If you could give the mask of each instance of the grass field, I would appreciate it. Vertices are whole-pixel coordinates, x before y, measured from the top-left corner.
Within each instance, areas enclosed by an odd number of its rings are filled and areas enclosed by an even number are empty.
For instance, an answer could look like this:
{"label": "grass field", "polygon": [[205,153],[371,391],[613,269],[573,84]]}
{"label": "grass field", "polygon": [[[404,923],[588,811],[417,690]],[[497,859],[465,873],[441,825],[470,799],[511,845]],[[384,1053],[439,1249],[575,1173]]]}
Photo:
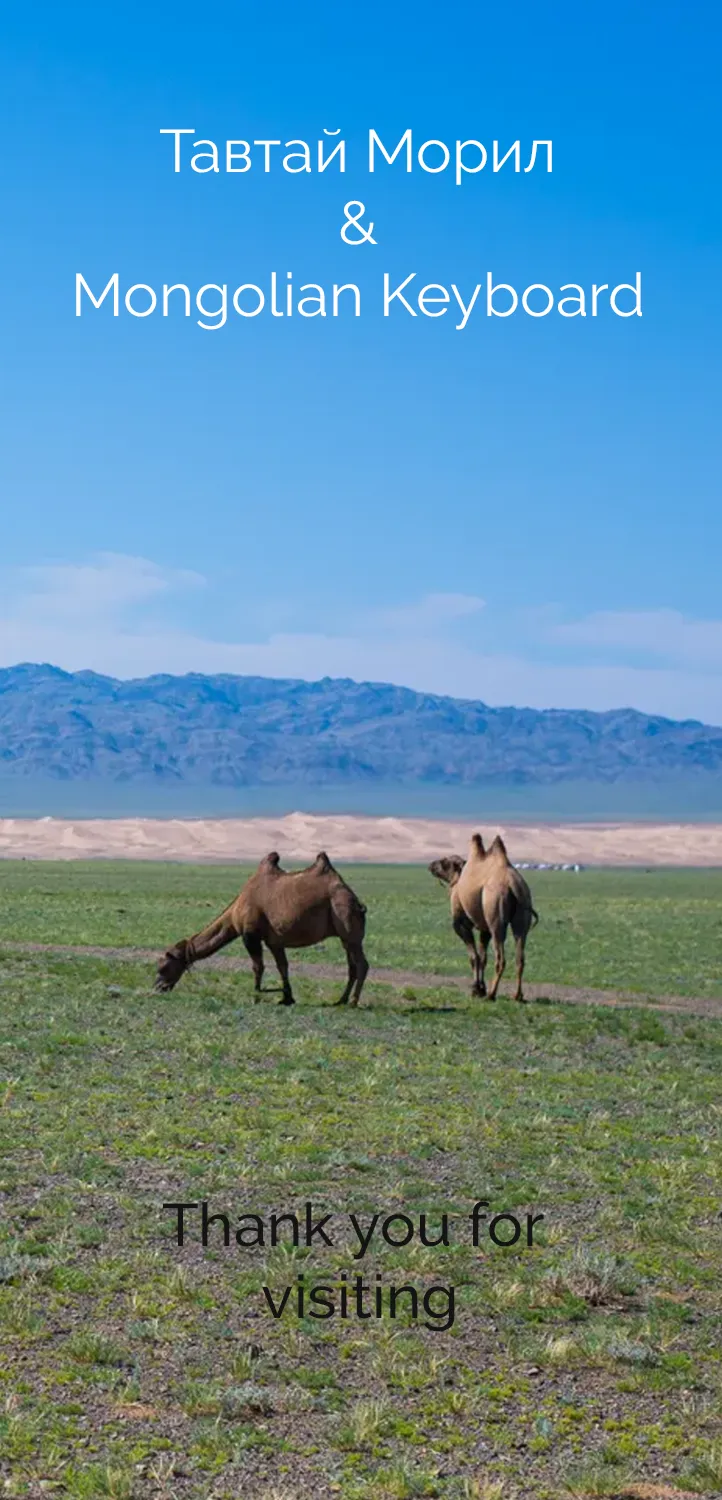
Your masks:
{"label": "grass field", "polygon": [[[533,898],[543,918],[530,939],[528,977],[541,982],[635,989],[645,993],[722,997],[722,871],[603,871],[582,873],[530,872]],[[0,940],[158,948],[203,926],[229,902],[250,870],[243,866],[195,866],[109,862],[51,863],[0,861],[0,909],[3,913]],[[372,964],[452,975],[466,972],[465,951],[449,927],[447,894],[425,871],[416,867],[345,866],[344,874],[369,907],[367,951]],[[304,953],[304,959],[343,958],[337,945]]]}
{"label": "grass field", "polygon": [[[473,1002],[451,984],[419,990],[369,982],[361,1011],[332,1009],[338,986],[307,972],[297,979],[298,1007],[252,1006],[250,974],[198,968],[169,997],[152,994],[150,962],[18,951],[17,942],[157,949],[200,925],[233,895],[243,871],[214,867],[0,864],[0,1375],[0,1461],[7,1495],[211,1500],[400,1500],[421,1495],[463,1500],[546,1500],[564,1496],[718,1494],[722,1489],[722,1154],[720,1150],[722,1019],[645,1008]],[[721,999],[722,872],[532,874],[541,923],[529,942],[530,980]],[[369,957],[376,964],[450,976],[465,972],[465,952],[449,930],[445,895],[422,870],[361,868],[347,873],[369,907]],[[260,1289],[340,1284],[360,1272],[372,1286],[456,1287],[453,1325],[428,1329],[410,1316],[408,1293],[396,1318],[272,1317]],[[331,1246],[224,1246],[216,1224],[205,1250],[195,1233],[179,1248],[167,1202],[205,1200],[235,1227],[243,1215],[301,1210],[330,1214]],[[388,1246],[377,1235],[359,1263],[348,1213],[369,1222],[374,1213],[449,1219],[449,1246]],[[531,1248],[471,1244],[469,1213],[476,1199],[489,1199],[489,1212],[542,1213]]]}

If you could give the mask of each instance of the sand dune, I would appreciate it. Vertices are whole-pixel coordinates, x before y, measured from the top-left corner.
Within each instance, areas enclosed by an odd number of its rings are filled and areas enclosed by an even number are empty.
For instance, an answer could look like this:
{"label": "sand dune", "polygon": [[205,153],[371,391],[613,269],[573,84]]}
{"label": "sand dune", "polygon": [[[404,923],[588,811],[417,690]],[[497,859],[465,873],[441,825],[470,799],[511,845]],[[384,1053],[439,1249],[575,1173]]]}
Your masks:
{"label": "sand dune", "polygon": [[471,831],[478,826],[485,835],[501,830],[514,860],[565,862],[601,865],[657,865],[722,866],[722,824],[632,824],[626,823],[477,825],[461,821],[294,813],[283,816],[242,819],[191,820],[181,819],[0,819],[0,857],[66,860],[101,857],[110,858],[197,861],[253,860],[276,848],[287,860],[306,861],[324,847],[334,859],[388,863],[425,862],[441,852],[465,849]]}

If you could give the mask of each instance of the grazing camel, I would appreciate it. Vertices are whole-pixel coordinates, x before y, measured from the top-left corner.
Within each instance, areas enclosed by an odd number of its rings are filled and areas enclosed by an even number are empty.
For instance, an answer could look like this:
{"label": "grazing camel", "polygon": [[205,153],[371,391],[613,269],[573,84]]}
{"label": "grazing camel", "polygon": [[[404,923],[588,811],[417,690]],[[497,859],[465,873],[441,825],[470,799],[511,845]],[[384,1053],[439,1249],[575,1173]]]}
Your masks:
{"label": "grazing camel", "polygon": [[365,931],[365,908],[322,852],[310,867],[291,873],[281,870],[278,853],[267,854],[231,905],[203,931],[172,946],[159,962],[155,987],[161,993],[172,989],[192,963],[205,959],[240,936],[252,961],[255,982],[254,999],[259,1000],[264,969],[263,944],[272,952],[282,982],[283,994],[280,1004],[289,1005],[295,1003],[289,979],[286,949],[308,947],[335,936],[343,943],[348,963],[348,981],[338,1004],[357,1005],[369,967],[362,945]]}
{"label": "grazing camel", "polygon": [[[522,983],[526,939],[530,929],[539,919],[532,905],[529,887],[521,875],[510,862],[502,839],[498,835],[487,852],[480,835],[473,834],[466,862],[457,854],[433,861],[428,867],[431,873],[450,887],[452,922],[454,929],[464,942],[469,953],[473,979],[472,995],[486,995],[484,973],[489,943],[493,945],[495,964],[494,978],[487,997],[494,1001],[505,966],[505,941],[509,925],[514,933],[516,948],[516,987],[514,999],[523,1001]],[[476,943],[475,927],[479,933],[479,950]]]}

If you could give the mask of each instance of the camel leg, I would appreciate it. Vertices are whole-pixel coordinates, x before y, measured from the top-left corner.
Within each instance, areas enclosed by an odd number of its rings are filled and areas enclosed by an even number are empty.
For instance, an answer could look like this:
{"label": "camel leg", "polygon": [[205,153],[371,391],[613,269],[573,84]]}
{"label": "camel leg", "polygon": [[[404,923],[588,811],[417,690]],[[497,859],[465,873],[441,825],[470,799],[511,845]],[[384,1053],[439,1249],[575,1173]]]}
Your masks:
{"label": "camel leg", "polygon": [[268,943],[278,970],[281,979],[283,991],[282,998],[279,1004],[284,1005],[291,1005],[295,1003],[289,978],[289,967],[285,949],[280,945]]}
{"label": "camel leg", "polygon": [[[351,1003],[354,1007],[359,1004],[362,989],[367,975],[369,971],[369,965],[362,947],[360,945],[355,951],[355,981],[353,997]],[[349,964],[351,961],[351,956],[349,953]]]}
{"label": "camel leg", "polygon": [[357,959],[356,950],[350,945],[345,945],[348,970],[347,982],[339,1000],[335,1002],[337,1006],[342,1006],[348,1004],[351,992],[357,977]]}
{"label": "camel leg", "polygon": [[254,976],[254,1002],[259,1002],[261,993],[264,969],[263,948],[261,938],[255,933],[243,934],[243,941],[246,949],[251,959]]}
{"label": "camel leg", "polygon": [[483,997],[486,993],[483,980],[483,972],[473,927],[466,915],[459,913],[453,920],[453,929],[462,941],[467,949],[472,975],[472,996]]}
{"label": "camel leg", "polygon": [[487,961],[490,938],[489,932],[481,934],[479,941],[478,985],[479,984],[478,992],[482,997],[487,994],[485,982],[485,970]]}
{"label": "camel leg", "polygon": [[348,969],[347,983],[336,1005],[358,1004],[361,992],[369,967],[363,949],[363,940],[365,932],[365,909],[348,888],[343,888],[334,894],[331,905],[333,931],[342,944],[346,954]]}
{"label": "camel leg", "polygon": [[504,928],[492,932],[492,940],[495,962],[495,971],[493,981],[489,993],[489,1000],[495,1000],[500,982],[505,968],[505,942],[506,932]]}
{"label": "camel leg", "polygon": [[349,1003],[354,1006],[358,1005],[363,985],[369,970],[369,965],[360,943],[344,942],[348,967],[348,976],[346,985],[343,992],[336,1005],[341,1006]]}
{"label": "camel leg", "polygon": [[531,908],[518,904],[516,909],[511,918],[511,925],[515,940],[516,952],[516,987],[513,999],[520,1002],[524,1001],[522,982],[525,964],[525,944],[531,926],[532,918]]}
{"label": "camel leg", "polygon": [[523,1002],[524,998],[522,990],[522,979],[524,970],[525,954],[525,937],[522,935],[517,935],[515,940],[516,952],[516,987],[514,998],[516,1001]]}

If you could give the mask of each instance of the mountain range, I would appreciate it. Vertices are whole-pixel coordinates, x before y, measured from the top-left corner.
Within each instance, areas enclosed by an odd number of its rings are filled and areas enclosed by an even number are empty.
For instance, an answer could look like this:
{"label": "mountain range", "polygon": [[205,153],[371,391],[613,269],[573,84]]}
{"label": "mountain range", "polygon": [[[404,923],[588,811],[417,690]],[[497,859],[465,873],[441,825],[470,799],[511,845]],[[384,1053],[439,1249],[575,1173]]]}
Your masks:
{"label": "mountain range", "polygon": [[715,780],[722,771],[722,729],[690,720],[679,722],[625,708],[608,712],[502,707],[414,691],[389,684],[326,678],[318,682],[197,674],[118,680],[88,671],[70,673],[49,665],[24,664],[0,670],[0,776],[41,777],[64,781],[148,782],[230,787],[402,784],[457,787],[558,785],[566,781],[618,783],[669,778]]}

